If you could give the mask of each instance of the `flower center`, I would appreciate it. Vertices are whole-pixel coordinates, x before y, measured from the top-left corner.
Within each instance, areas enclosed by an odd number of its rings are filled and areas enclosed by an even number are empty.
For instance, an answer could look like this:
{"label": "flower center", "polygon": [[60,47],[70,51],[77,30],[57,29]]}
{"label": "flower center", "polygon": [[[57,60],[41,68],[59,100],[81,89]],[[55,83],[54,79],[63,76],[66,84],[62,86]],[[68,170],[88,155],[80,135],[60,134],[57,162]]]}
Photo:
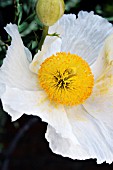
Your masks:
{"label": "flower center", "polygon": [[74,54],[73,54],[62,52],[58,53],[55,54],[57,55],[53,55],[45,60],[41,65],[41,67],[39,70],[38,75],[40,86],[44,89],[48,96],[50,100],[60,104],[71,106],[79,104],[81,104],[91,95],[94,84],[94,77],[89,66],[87,62],[80,57]]}

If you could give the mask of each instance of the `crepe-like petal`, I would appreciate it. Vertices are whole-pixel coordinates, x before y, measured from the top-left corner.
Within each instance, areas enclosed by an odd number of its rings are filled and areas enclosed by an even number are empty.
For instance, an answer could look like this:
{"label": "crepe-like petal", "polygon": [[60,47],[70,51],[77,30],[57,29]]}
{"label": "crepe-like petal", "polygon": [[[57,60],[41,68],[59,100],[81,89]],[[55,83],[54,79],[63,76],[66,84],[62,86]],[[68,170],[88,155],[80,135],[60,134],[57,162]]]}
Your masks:
{"label": "crepe-like petal", "polygon": [[[68,137],[77,142],[76,138],[73,135],[71,127],[68,121],[67,115],[66,115],[65,111],[64,106],[60,105],[56,105],[48,100],[47,95],[42,91],[25,91],[14,88],[11,88],[7,87],[5,92],[2,97],[3,106],[9,105],[7,106],[16,111],[20,114],[18,116],[16,115],[17,119],[23,113],[25,113],[29,115],[35,115],[40,117],[44,121],[48,123],[56,129],[56,131],[64,137]],[[12,116],[10,111],[10,114],[12,117],[12,119],[15,119],[15,115],[14,114],[18,114],[13,112],[12,111]],[[5,106],[4,109],[5,111]]]}
{"label": "crepe-like petal", "polygon": [[5,87],[3,83],[0,83],[0,99],[1,97],[5,91],[6,88]]}
{"label": "crepe-like petal", "polygon": [[[20,117],[24,114],[17,111],[18,110],[13,110],[10,106],[3,103],[2,102],[3,106],[3,109],[11,116],[11,120],[14,121],[15,121],[20,118]],[[12,115],[13,115],[13,116],[12,117]]]}
{"label": "crepe-like petal", "polygon": [[30,61],[31,57],[32,59],[30,51],[26,48],[24,46],[19,33],[18,30],[17,26],[10,23],[5,28],[5,29],[7,32],[12,38],[11,44],[8,48],[7,54],[5,59],[4,59],[2,67],[0,69],[0,83],[5,84],[7,84],[7,86],[23,89],[30,90],[36,90],[38,89],[37,84],[37,77],[29,70],[29,66],[30,62],[28,61],[28,57]]}
{"label": "crepe-like petal", "polygon": [[94,72],[95,81],[100,75],[101,77],[101,75],[108,66],[113,59],[113,34],[110,34],[112,35],[108,36],[104,43],[104,46],[103,46],[97,59],[91,67],[93,74]]}
{"label": "crepe-like petal", "polygon": [[97,119],[102,121],[106,123],[108,125],[113,129],[113,67],[112,62],[106,69],[100,77],[96,80],[92,95],[88,98],[84,104],[83,104],[85,108],[91,115]]}
{"label": "crepe-like petal", "polygon": [[97,15],[94,15],[93,12],[89,12],[91,13],[81,11],[78,15],[78,17],[76,20],[76,16],[71,14],[69,15],[64,15],[54,26],[50,27],[50,32],[57,32],[57,25],[58,25],[63,28],[61,29],[63,30],[61,35],[60,36],[62,40],[61,49],[61,51],[69,52],[80,56],[86,60],[90,65],[96,60],[99,54],[99,52],[103,44],[106,37],[113,32],[112,24],[111,24],[105,19]]}
{"label": "crepe-like petal", "polygon": [[58,134],[56,132],[52,127],[48,126],[47,132],[46,133],[46,137],[50,144],[51,145],[49,145],[53,152],[62,155],[66,157],[69,157],[73,159],[86,159],[95,158],[97,159],[97,163],[101,163],[105,161],[110,164],[113,160],[113,144],[112,146],[113,140],[113,131],[100,121],[98,121],[93,117],[86,112],[82,107],[83,106],[79,106],[77,107],[67,107],[66,109],[67,115],[73,131],[74,136],[75,135],[79,142],[79,145],[76,145],[78,144],[72,142],[71,140],[63,138]]}
{"label": "crepe-like petal", "polygon": [[56,132],[56,131],[52,126],[48,125],[47,128],[47,130],[45,136],[48,142],[49,142],[49,146],[54,153],[61,155],[65,157],[69,157],[69,158],[82,160],[90,158],[89,157],[89,156],[88,152],[84,150],[84,148],[80,145],[75,143],[68,138],[62,138],[62,136]]}

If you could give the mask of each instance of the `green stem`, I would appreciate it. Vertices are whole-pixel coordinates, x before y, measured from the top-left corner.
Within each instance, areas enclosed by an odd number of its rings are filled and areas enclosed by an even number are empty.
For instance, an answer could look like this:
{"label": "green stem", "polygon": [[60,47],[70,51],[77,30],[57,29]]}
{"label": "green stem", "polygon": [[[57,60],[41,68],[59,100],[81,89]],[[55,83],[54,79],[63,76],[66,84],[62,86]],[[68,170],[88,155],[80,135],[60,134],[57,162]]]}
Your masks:
{"label": "green stem", "polygon": [[43,29],[43,31],[41,39],[38,46],[38,50],[41,50],[43,44],[45,39],[48,34],[48,31],[49,27],[48,26],[44,26]]}

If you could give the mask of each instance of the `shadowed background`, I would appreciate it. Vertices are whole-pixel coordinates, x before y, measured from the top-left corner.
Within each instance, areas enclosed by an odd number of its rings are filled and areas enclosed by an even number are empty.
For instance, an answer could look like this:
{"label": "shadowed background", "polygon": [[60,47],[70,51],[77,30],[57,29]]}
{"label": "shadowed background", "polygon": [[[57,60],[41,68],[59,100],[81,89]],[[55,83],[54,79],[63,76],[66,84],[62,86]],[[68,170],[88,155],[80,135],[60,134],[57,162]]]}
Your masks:
{"label": "shadowed background", "polygon": [[[64,158],[61,156],[55,154],[49,149],[49,145],[45,138],[45,135],[47,124],[41,121],[41,119],[37,117],[23,115],[20,119],[15,122],[11,122],[11,118],[8,114],[3,111],[1,103],[0,104],[0,170],[38,170],[42,169],[47,170],[63,170],[61,169],[70,170],[83,170],[81,169],[88,170],[113,170],[113,164],[109,165],[105,163],[101,165],[97,165],[95,160],[78,161],[76,160],[74,161],[68,158]],[[17,24],[23,40],[25,45],[29,48],[33,55],[37,52],[37,47],[41,36],[42,30],[42,25],[37,18],[34,11],[35,7],[36,0],[20,0],[22,1],[16,0],[0,0],[0,65],[2,65],[3,59],[5,56],[7,48],[11,41],[10,37],[8,36],[3,28],[6,24],[11,22]],[[73,13],[77,14],[81,10],[91,11],[92,10],[97,14],[102,16],[108,19],[113,24],[113,0],[91,0],[93,1],[87,0],[65,0],[66,8],[65,13]]]}

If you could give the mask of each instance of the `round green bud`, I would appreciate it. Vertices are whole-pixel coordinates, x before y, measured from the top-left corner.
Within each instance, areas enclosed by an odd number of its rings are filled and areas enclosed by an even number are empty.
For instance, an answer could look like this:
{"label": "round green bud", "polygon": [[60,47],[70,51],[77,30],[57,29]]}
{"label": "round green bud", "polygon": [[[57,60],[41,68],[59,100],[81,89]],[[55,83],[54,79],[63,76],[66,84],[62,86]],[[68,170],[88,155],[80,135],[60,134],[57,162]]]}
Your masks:
{"label": "round green bud", "polygon": [[50,26],[57,22],[60,17],[64,14],[65,7],[64,0],[38,0],[36,6],[36,12],[39,19],[45,26]]}

